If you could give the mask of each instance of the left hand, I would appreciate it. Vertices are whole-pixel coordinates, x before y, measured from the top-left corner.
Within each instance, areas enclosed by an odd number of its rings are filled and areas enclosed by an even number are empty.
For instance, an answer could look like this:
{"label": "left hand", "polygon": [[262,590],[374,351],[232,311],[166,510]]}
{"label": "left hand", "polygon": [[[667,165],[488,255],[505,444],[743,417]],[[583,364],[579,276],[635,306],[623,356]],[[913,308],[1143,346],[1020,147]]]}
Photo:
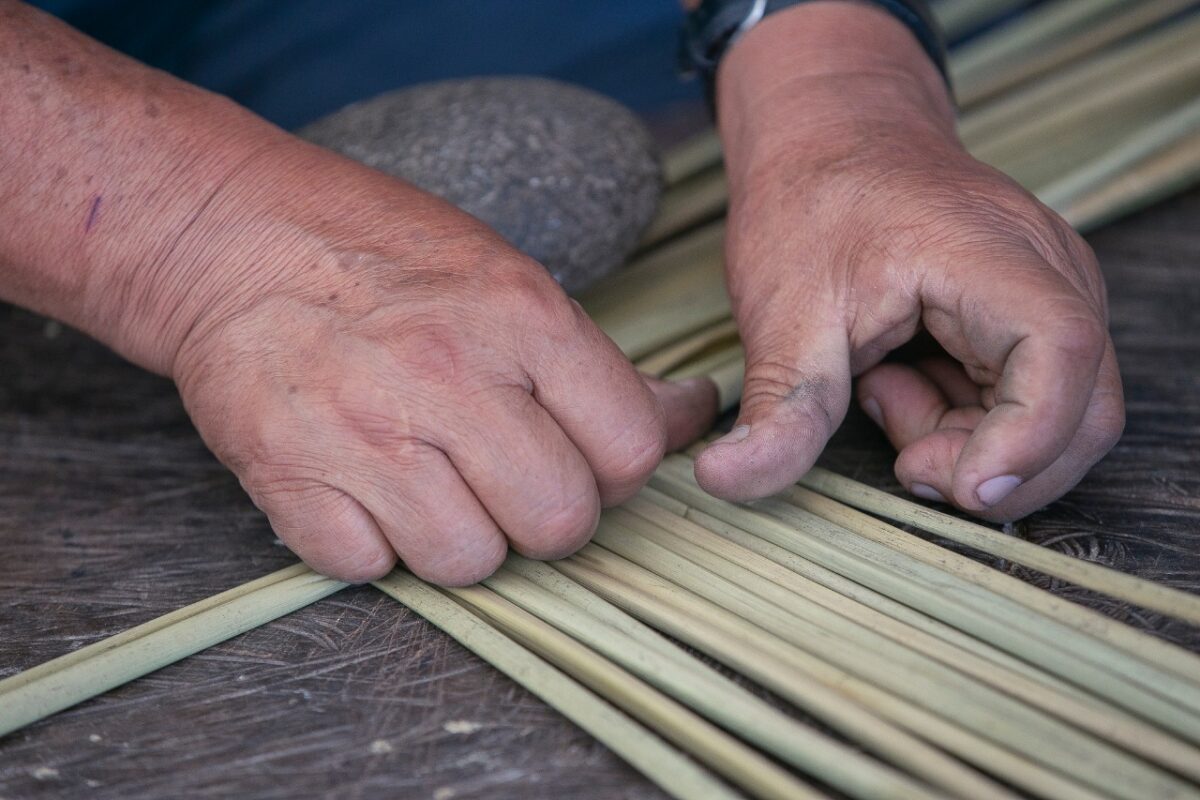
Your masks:
{"label": "left hand", "polygon": [[[940,77],[907,29],[880,10],[853,2],[805,3],[770,16],[733,48],[720,68],[718,105],[732,195],[727,238],[727,278],[747,355],[746,387],[734,432],[701,454],[696,469],[699,482],[716,496],[741,500],[768,495],[792,483],[810,468],[847,410],[853,376],[859,376],[858,401],[897,447],[896,477],[915,495],[948,502],[990,520],[1013,520],[1067,492],[1115,444],[1123,426],[1122,390],[1107,320],[1104,282],[1090,248],[1061,218],[1003,175],[970,157],[955,137],[953,115]],[[948,356],[912,365],[879,362],[923,328],[935,337]]]}

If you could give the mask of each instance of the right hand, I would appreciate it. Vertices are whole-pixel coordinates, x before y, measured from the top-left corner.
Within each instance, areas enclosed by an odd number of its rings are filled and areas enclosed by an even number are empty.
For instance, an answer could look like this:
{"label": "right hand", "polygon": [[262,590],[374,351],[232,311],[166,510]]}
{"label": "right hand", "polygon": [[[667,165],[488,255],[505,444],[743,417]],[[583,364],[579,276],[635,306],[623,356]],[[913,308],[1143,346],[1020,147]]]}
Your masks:
{"label": "right hand", "polygon": [[486,577],[501,563],[509,546],[530,557],[550,560],[568,555],[589,540],[602,506],[623,502],[641,487],[670,444],[682,444],[705,431],[715,411],[715,393],[708,382],[651,387],[543,268],[469,216],[410,186],[296,141],[281,169],[278,154],[258,158],[227,186],[176,246],[173,273],[189,280],[157,294],[190,324],[168,361],[191,417],[208,445],[235,474],[283,541],[318,572],[357,583],[384,575],[399,557],[418,576],[443,585],[465,585]]}

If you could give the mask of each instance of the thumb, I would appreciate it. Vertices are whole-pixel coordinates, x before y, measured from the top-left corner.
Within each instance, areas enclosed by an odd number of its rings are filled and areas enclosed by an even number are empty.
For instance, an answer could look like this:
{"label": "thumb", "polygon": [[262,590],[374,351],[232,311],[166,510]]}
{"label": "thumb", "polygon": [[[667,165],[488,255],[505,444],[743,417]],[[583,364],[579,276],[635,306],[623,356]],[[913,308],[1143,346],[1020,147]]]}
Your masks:
{"label": "thumb", "polygon": [[792,310],[787,319],[764,320],[761,324],[742,325],[747,357],[744,386],[739,417],[731,432],[711,444],[696,460],[695,473],[699,485],[714,496],[733,501],[744,501],[769,496],[791,485],[809,470],[846,413],[850,397],[849,346],[844,324],[839,321],[797,320]]}
{"label": "thumb", "polygon": [[662,380],[648,376],[642,376],[663,407],[667,433],[667,453],[679,450],[697,440],[712,428],[718,412],[717,388],[709,378],[699,377],[676,382]]}

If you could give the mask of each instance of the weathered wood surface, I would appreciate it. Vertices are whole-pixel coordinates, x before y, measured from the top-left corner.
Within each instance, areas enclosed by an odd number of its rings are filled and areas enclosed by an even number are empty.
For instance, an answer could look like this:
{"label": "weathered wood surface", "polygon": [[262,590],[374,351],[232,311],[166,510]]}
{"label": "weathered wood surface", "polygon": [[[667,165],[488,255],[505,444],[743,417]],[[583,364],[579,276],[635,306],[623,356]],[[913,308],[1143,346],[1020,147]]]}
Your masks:
{"label": "weathered wood surface", "polygon": [[[397,604],[370,589],[353,589],[0,740],[0,798],[90,796],[119,798],[358,796],[453,798],[648,798],[662,795],[585,734]],[[143,373],[79,335],[17,309],[0,306],[0,677],[10,674],[292,562],[233,479],[203,448],[168,382]],[[1192,591],[1200,591],[1200,192],[1194,192],[1092,236],[1109,280],[1114,332],[1125,378],[1129,414],[1126,435],[1117,449],[1070,496],[1018,525],[1020,535]],[[895,489],[886,442],[855,412],[824,458],[826,466]],[[1162,618],[1099,603],[1116,616],[1200,651],[1200,631]]]}

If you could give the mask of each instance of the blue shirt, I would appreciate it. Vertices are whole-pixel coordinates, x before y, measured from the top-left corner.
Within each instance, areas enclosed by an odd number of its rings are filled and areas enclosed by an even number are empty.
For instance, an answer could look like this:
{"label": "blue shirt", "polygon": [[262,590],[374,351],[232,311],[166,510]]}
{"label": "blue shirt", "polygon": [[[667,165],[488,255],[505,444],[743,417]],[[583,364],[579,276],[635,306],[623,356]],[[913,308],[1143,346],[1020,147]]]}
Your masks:
{"label": "blue shirt", "polygon": [[413,83],[452,77],[491,74],[538,74],[578,83],[618,99],[636,110],[645,111],[700,95],[697,83],[680,80],[677,71],[677,32],[682,14],[678,0],[316,0],[34,0],[36,4],[114,48],[193,83],[228,96],[285,128],[294,128],[356,100]]}

